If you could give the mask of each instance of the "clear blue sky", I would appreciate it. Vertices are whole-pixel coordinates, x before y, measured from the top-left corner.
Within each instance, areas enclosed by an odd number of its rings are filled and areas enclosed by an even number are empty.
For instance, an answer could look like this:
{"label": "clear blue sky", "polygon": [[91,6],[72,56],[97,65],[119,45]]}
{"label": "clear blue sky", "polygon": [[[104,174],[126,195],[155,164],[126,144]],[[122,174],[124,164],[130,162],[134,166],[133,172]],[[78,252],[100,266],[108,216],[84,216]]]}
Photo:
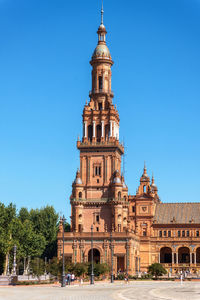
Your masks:
{"label": "clear blue sky", "polygon": [[[6,204],[13,202],[19,208],[23,206],[34,208],[46,205],[54,205],[57,211],[69,216],[70,212],[69,198],[72,184],[79,161],[76,145],[77,136],[82,133],[82,110],[91,86],[91,67],[88,62],[97,43],[96,31],[100,23],[100,0],[71,1],[63,0],[0,0],[0,184],[0,201]],[[162,202],[179,202],[200,201],[199,191],[200,183],[200,117],[200,0],[104,0],[104,22],[108,32],[107,39],[109,48],[114,61],[112,82],[115,95],[114,101],[117,105],[121,120],[120,134],[126,145],[126,171],[125,175],[130,195],[136,192],[145,159],[149,175],[154,174]]]}

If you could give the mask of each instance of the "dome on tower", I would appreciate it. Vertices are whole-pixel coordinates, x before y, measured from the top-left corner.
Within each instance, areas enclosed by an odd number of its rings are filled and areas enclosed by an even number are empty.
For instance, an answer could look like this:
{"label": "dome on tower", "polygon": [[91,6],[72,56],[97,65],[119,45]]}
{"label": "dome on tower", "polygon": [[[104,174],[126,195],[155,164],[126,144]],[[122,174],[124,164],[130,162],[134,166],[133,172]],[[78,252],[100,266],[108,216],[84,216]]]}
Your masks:
{"label": "dome on tower", "polygon": [[146,166],[144,163],[144,168],[143,173],[140,179],[140,182],[149,182],[150,180],[149,176],[147,175],[147,171]]}
{"label": "dome on tower", "polygon": [[93,53],[92,58],[93,59],[101,58],[106,59],[111,59],[110,51],[109,50],[106,44],[98,44]]}
{"label": "dome on tower", "polygon": [[154,192],[157,192],[158,190],[157,186],[155,184],[154,180],[154,176],[152,176],[152,180],[151,187]]}
{"label": "dome on tower", "polygon": [[118,170],[117,169],[114,173],[114,176],[113,183],[121,184],[120,174]]}
{"label": "dome on tower", "polygon": [[104,24],[103,23],[103,12],[104,14],[103,8],[103,4],[102,2],[101,17],[101,23],[99,27],[98,28],[97,35],[98,33],[98,44],[95,49],[93,53],[91,63],[94,59],[94,61],[97,59],[103,59],[110,60],[110,63],[113,64],[109,49],[108,48],[106,44],[106,36],[107,32]]}
{"label": "dome on tower", "polygon": [[81,171],[77,170],[76,177],[74,181],[74,184],[82,184],[82,181],[80,176],[80,172]]}

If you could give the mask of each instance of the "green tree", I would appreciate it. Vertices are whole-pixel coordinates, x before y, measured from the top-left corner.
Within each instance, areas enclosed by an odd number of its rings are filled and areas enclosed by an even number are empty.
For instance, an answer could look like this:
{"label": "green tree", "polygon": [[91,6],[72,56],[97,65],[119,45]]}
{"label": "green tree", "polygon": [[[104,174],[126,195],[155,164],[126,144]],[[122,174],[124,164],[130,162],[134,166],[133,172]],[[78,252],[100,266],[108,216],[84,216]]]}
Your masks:
{"label": "green tree", "polygon": [[18,216],[21,222],[24,223],[25,221],[30,219],[30,215],[28,209],[24,207],[22,207],[19,212]]}
{"label": "green tree", "polygon": [[40,281],[40,276],[44,274],[45,270],[44,260],[40,258],[35,258],[31,260],[30,264],[31,270],[33,275],[37,276]]}
{"label": "green tree", "polygon": [[100,264],[99,262],[99,264],[95,264],[94,267],[94,272],[95,276],[100,277],[98,276],[103,275],[109,272],[109,270],[110,270],[108,265],[105,263]]}
{"label": "green tree", "polygon": [[55,257],[51,259],[47,266],[47,273],[49,273],[57,278],[61,278],[62,268],[61,260],[60,260],[56,257]]}
{"label": "green tree", "polygon": [[76,263],[74,267],[74,272],[76,277],[78,277],[82,276],[87,273],[88,266],[86,265],[88,264],[82,263]]}
{"label": "green tree", "polygon": [[[109,267],[106,263],[97,263],[99,264],[94,264],[94,274],[97,278],[98,277],[101,275],[103,275],[109,272],[110,268]],[[87,272],[89,276],[91,273],[91,264],[89,264],[88,267],[88,272]]]}
{"label": "green tree", "polygon": [[4,270],[4,274],[6,273],[8,261],[8,255],[13,245],[12,242],[12,236],[13,220],[15,220],[16,216],[16,208],[12,203],[10,204],[6,207],[4,204],[0,203],[0,249],[2,265],[0,272],[2,273]]}
{"label": "green tree", "polygon": [[156,280],[159,276],[165,275],[163,274],[167,274],[167,272],[165,268],[159,263],[154,263],[148,267],[148,273],[153,276],[155,276]]}
{"label": "green tree", "polygon": [[46,206],[46,207],[39,209],[31,210],[30,213],[30,219],[32,222],[34,229],[35,232],[39,234],[39,233],[43,235],[46,241],[46,246],[42,255],[42,257],[46,257],[51,258],[57,255],[57,242],[58,222],[58,215],[55,211],[55,209],[51,206]]}

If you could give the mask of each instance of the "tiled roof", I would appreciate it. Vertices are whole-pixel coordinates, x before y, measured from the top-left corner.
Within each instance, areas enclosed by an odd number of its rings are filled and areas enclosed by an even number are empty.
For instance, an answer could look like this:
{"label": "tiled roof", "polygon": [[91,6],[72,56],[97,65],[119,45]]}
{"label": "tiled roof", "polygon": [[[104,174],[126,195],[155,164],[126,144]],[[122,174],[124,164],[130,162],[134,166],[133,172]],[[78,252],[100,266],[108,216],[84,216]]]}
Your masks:
{"label": "tiled roof", "polygon": [[154,224],[191,224],[193,223],[200,224],[200,203],[158,203],[156,206],[156,210],[154,218]]}

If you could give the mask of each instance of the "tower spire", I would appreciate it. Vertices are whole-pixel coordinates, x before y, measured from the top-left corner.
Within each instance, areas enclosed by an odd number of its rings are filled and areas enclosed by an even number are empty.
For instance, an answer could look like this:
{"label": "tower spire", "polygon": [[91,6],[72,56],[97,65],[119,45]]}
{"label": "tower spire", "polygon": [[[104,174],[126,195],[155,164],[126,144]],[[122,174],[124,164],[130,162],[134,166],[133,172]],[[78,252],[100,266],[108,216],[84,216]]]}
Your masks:
{"label": "tower spire", "polygon": [[103,7],[103,0],[102,1],[101,14],[101,25],[103,25],[103,16],[104,12]]}

